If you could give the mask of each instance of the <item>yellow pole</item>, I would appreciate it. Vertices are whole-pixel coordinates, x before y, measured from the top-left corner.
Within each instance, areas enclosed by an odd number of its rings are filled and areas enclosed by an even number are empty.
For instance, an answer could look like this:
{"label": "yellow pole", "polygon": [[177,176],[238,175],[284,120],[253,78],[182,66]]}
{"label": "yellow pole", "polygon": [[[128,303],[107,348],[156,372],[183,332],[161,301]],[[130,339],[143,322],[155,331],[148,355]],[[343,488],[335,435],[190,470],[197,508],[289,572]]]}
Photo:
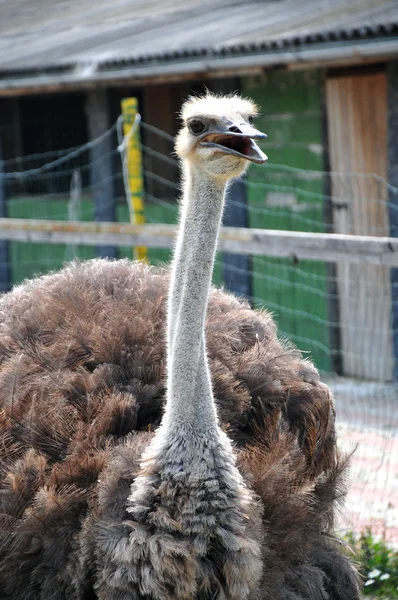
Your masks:
{"label": "yellow pole", "polygon": [[[126,154],[130,195],[129,201],[130,219],[132,223],[141,224],[145,223],[144,204],[143,200],[144,196],[143,166],[139,129],[138,126],[132,136],[130,134],[125,150]],[[124,98],[121,103],[123,119],[123,130],[124,136],[128,135],[134,123],[138,110],[138,102],[137,98]],[[135,248],[134,257],[140,260],[147,260],[147,247],[140,246]]]}

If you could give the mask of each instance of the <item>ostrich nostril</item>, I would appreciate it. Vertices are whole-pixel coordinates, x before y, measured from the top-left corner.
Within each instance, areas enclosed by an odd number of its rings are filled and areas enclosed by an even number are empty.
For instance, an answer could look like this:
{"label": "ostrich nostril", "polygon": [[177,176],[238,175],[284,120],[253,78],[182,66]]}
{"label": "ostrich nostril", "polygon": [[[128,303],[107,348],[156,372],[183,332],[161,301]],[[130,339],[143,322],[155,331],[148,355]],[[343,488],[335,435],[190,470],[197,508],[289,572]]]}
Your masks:
{"label": "ostrich nostril", "polygon": [[235,133],[242,133],[242,132],[238,127],[234,125],[234,126],[229,127],[229,131]]}

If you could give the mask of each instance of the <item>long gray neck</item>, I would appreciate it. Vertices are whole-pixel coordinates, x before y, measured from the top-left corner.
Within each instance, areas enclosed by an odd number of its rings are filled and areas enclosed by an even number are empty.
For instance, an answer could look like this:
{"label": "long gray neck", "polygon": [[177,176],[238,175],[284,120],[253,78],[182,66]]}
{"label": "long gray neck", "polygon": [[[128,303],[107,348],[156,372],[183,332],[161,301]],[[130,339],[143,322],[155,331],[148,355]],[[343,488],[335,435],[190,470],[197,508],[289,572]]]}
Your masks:
{"label": "long gray neck", "polygon": [[174,256],[169,298],[167,331],[168,371],[167,400],[163,424],[168,428],[184,426],[184,430],[193,430],[198,434],[217,428],[217,418],[213,398],[210,375],[207,360],[204,329],[207,305],[212,276],[218,236],[223,212],[226,187],[226,182],[210,178],[193,167],[187,168],[185,174],[185,183],[180,218],[180,229]]}

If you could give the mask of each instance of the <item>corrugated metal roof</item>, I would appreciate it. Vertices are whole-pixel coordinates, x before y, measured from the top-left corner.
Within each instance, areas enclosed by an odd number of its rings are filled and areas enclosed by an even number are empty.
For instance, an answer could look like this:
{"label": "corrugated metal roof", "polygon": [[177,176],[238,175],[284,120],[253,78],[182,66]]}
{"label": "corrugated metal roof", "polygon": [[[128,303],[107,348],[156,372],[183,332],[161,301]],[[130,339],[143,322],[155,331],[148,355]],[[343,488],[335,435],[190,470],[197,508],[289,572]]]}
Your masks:
{"label": "corrugated metal roof", "polygon": [[150,0],[21,0],[17,1],[0,0],[0,71],[5,75],[11,72],[56,69],[64,70],[78,66],[94,67],[105,70],[121,63],[130,64],[203,55],[229,55],[304,44],[322,43],[331,41],[398,36],[398,0]]}

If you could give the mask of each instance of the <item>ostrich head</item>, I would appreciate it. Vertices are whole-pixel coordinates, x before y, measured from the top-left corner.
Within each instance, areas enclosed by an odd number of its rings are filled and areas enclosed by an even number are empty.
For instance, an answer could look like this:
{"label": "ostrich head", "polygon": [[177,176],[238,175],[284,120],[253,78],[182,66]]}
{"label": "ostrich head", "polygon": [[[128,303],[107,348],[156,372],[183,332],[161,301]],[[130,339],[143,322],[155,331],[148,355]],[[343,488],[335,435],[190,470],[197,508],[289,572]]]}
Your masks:
{"label": "ostrich head", "polygon": [[192,97],[182,106],[181,117],[184,124],[177,137],[176,144],[176,151],[178,155],[185,163],[203,171],[208,175],[228,179],[241,176],[247,168],[249,161],[260,164],[266,161],[267,157],[261,150],[254,140],[263,139],[267,136],[254,128],[252,122],[258,111],[256,106],[252,101],[236,95],[224,96],[216,96],[208,93],[205,97]]}

